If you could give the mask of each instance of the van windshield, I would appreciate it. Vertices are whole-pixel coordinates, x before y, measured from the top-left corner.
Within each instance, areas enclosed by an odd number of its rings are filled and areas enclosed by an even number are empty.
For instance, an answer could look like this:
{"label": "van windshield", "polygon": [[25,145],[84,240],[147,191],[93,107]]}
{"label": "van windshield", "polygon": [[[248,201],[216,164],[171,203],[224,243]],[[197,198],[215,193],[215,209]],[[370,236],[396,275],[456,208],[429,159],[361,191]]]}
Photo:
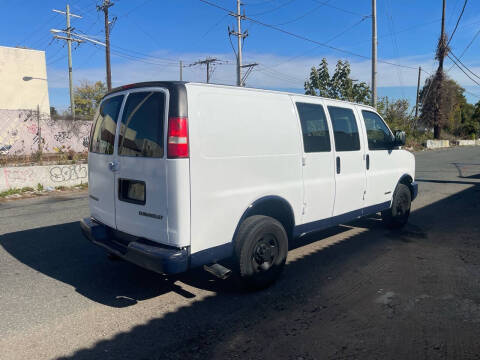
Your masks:
{"label": "van windshield", "polygon": [[165,95],[161,92],[136,92],[128,95],[123,114],[120,128],[119,149],[118,148],[119,155],[128,156],[151,157],[163,157],[164,152],[163,143],[163,128],[165,113]]}
{"label": "van windshield", "polygon": [[90,143],[90,152],[109,155],[113,154],[115,136],[117,121],[123,99],[123,95],[112,97],[103,101],[96,115]]}

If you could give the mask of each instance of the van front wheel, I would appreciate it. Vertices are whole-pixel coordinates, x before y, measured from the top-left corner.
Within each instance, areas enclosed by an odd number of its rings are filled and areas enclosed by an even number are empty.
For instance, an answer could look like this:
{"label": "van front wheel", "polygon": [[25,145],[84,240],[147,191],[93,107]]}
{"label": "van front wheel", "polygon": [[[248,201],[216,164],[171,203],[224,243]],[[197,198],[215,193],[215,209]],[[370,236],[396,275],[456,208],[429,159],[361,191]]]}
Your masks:
{"label": "van front wheel", "polygon": [[285,230],[281,223],[275,219],[270,217],[260,215],[257,215],[246,218],[240,226],[239,230],[235,239],[235,261],[239,277],[242,283],[250,288],[259,289],[267,287],[277,279],[283,269],[286,260],[288,249],[288,238]]}
{"label": "van front wheel", "polygon": [[411,204],[411,194],[409,189],[407,185],[400,183],[395,190],[392,201],[392,205],[389,209],[382,212],[382,218],[385,223],[389,228],[394,229],[398,229],[402,227],[407,223],[410,212]]}

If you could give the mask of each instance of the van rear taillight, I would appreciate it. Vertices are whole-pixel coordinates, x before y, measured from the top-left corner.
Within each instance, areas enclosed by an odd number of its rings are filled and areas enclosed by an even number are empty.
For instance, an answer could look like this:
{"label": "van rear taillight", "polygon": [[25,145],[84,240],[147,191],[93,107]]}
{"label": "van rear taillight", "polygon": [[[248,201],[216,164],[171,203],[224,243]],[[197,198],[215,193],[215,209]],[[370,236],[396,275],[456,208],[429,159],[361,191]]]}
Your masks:
{"label": "van rear taillight", "polygon": [[185,117],[171,117],[168,124],[167,149],[168,158],[188,158],[189,156],[188,126],[188,119]]}

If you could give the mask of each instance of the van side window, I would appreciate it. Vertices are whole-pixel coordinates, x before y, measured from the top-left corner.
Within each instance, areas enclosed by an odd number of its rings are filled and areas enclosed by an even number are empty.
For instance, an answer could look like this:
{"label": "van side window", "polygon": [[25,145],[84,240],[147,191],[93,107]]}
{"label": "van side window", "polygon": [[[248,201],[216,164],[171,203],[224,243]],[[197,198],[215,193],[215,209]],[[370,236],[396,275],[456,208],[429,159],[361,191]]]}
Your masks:
{"label": "van side window", "polygon": [[303,136],[304,150],[306,153],[317,152],[329,152],[331,149],[328,126],[325,113],[322,105],[306,103],[301,103],[297,102],[296,104],[300,119]]}
{"label": "van side window", "polygon": [[113,154],[115,136],[117,121],[123,99],[123,95],[106,99],[102,103],[97,113],[95,122],[92,133],[90,144],[90,152],[109,155]]}
{"label": "van side window", "polygon": [[360,150],[360,143],[358,129],[354,113],[352,109],[338,107],[332,106],[328,106],[328,110],[330,115],[333,127],[334,133],[335,147],[336,151],[355,151]]}
{"label": "van side window", "polygon": [[119,148],[119,155],[127,156],[150,157],[163,157],[164,152],[163,139],[163,132],[165,112],[165,95],[161,92],[136,92],[128,95],[124,110],[120,127]]}
{"label": "van side window", "polygon": [[391,148],[393,138],[392,134],[380,116],[373,112],[372,111],[362,110],[362,113],[367,133],[368,143],[369,150],[387,150]]}

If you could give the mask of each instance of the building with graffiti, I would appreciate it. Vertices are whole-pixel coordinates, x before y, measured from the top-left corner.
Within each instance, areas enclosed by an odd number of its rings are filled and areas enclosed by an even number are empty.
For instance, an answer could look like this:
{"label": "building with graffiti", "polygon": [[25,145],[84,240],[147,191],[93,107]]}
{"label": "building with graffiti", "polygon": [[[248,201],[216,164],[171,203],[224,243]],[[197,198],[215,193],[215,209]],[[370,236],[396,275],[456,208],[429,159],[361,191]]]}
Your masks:
{"label": "building with graffiti", "polygon": [[48,83],[44,51],[21,48],[4,47],[0,45],[0,81],[2,85],[0,89],[0,155],[29,155],[39,151],[46,153],[52,153],[71,150],[78,152],[86,151],[88,145],[88,138],[91,125],[91,121],[53,120],[50,116],[50,108],[48,90]]}

